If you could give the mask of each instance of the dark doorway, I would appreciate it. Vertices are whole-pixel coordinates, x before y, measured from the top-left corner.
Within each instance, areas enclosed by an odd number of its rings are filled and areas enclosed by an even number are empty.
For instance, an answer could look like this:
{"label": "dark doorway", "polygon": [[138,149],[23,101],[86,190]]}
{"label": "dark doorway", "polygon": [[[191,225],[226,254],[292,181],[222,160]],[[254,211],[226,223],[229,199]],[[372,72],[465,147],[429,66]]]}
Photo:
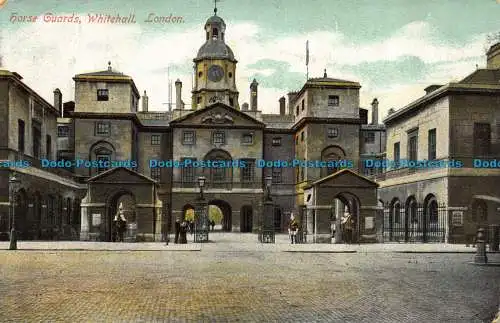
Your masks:
{"label": "dark doorway", "polygon": [[281,208],[279,207],[275,207],[274,212],[274,228],[275,232],[281,232],[282,230],[282,215]]}
{"label": "dark doorway", "polygon": [[240,231],[243,232],[252,232],[253,224],[253,213],[252,206],[243,206],[241,210],[241,214]]}

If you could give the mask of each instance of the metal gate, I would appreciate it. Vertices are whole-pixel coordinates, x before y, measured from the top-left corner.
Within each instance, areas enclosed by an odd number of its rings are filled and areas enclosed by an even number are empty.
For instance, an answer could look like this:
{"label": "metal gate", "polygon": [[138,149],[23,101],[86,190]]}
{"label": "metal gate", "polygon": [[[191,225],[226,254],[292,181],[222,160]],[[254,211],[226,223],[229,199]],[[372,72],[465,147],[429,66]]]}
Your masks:
{"label": "metal gate", "polygon": [[384,206],[383,227],[383,234],[384,242],[445,242],[446,223],[447,215],[447,207],[443,204],[438,205],[435,201],[425,207],[421,204],[411,203],[405,207],[401,207],[397,204],[387,205]]}

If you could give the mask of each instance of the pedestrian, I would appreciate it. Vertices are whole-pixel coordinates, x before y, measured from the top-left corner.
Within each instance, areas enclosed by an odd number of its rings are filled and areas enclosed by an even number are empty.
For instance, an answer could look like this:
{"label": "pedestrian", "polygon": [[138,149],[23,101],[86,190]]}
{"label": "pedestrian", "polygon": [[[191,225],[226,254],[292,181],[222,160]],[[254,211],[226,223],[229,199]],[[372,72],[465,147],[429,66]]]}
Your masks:
{"label": "pedestrian", "polygon": [[297,244],[297,235],[299,227],[298,223],[293,214],[293,212],[291,216],[291,221],[289,227],[289,231],[291,240],[291,244]]}
{"label": "pedestrian", "polygon": [[182,244],[186,244],[187,242],[187,237],[188,223],[187,221],[183,221],[180,226],[180,239],[179,243]]}
{"label": "pedestrian", "polygon": [[181,227],[180,218],[177,218],[175,224],[175,237],[174,242],[175,244],[179,243],[179,234],[180,236]]}
{"label": "pedestrian", "polygon": [[354,222],[350,213],[346,212],[344,215],[343,221],[343,225],[345,234],[345,242],[349,244],[351,244],[353,240],[353,230]]}

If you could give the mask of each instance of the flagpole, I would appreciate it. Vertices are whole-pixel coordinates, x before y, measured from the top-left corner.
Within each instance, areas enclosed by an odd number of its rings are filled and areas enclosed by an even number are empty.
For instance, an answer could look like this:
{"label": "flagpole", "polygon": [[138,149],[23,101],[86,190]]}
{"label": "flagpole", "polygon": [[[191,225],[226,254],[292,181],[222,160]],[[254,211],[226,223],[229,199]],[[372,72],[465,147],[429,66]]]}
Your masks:
{"label": "flagpole", "polygon": [[308,80],[308,72],[309,56],[309,43],[307,39],[306,44],[306,83]]}

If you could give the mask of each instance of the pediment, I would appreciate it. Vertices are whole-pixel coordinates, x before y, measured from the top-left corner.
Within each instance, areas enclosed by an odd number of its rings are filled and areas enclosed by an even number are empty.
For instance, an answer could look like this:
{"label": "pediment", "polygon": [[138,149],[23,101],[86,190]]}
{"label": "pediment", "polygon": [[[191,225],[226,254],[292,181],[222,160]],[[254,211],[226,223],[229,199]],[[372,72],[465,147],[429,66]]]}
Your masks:
{"label": "pediment", "polygon": [[87,180],[88,182],[93,183],[113,183],[142,184],[152,184],[156,182],[153,179],[129,169],[121,167],[117,168],[113,168],[97,175]]}
{"label": "pediment", "polygon": [[179,125],[204,125],[219,126],[221,125],[232,126],[264,127],[263,123],[244,113],[222,103],[216,103],[212,105],[196,111],[181,118],[174,120],[170,123],[172,126]]}
{"label": "pediment", "polygon": [[323,178],[312,184],[315,185],[323,186],[350,187],[368,187],[366,188],[374,187],[378,187],[377,183],[350,170],[344,169]]}

